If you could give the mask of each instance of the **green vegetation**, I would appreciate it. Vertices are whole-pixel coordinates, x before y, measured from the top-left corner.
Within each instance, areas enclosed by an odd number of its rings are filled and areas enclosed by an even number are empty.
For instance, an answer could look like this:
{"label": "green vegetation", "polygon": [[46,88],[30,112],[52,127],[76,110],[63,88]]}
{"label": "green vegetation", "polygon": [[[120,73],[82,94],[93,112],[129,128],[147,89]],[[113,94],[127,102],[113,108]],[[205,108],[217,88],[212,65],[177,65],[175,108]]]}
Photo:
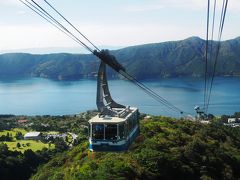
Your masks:
{"label": "green vegetation", "polygon": [[154,117],[150,119],[141,120],[141,134],[131,146],[127,152],[115,153],[108,153],[100,152],[88,153],[88,141],[84,141],[79,145],[75,147],[70,151],[66,151],[56,156],[44,166],[39,169],[32,179],[79,179],[240,179],[240,128],[231,128],[215,123],[207,125],[199,123],[163,117]]}
{"label": "green vegetation", "polygon": [[44,143],[40,141],[30,140],[23,140],[23,136],[27,133],[27,130],[19,128],[12,128],[14,129],[0,131],[0,141],[7,145],[8,146],[8,150],[13,151],[19,151],[23,153],[25,151],[30,149],[35,152],[43,149],[46,148],[54,149],[55,147],[55,145],[50,143]]}
{"label": "green vegetation", "polygon": [[[32,173],[36,172],[37,168],[40,164],[46,163],[55,153],[52,151],[50,151],[45,148],[41,151],[38,151],[34,152],[31,150],[25,150],[23,153],[19,151],[9,151],[8,147],[5,143],[0,143],[0,175],[1,179],[13,179],[24,180],[29,179]],[[17,147],[22,148],[23,144],[17,143]]]}
{"label": "green vegetation", "polygon": [[67,135],[65,139],[65,141],[69,146],[73,141],[73,137],[69,134],[67,132]]}
{"label": "green vegetation", "polygon": [[55,134],[59,134],[59,132],[55,131],[50,131],[46,133],[49,134],[53,134],[51,135]]}
{"label": "green vegetation", "polygon": [[[199,122],[194,122],[164,117],[152,117],[148,119],[141,119],[140,124],[141,133],[130,147],[128,151],[119,153],[93,152],[89,152],[87,136],[88,131],[86,128],[87,122],[91,116],[97,113],[89,111],[76,116],[33,116],[25,117],[28,121],[24,126],[17,123],[20,117],[16,116],[6,117],[0,117],[0,127],[8,129],[0,131],[2,136],[6,136],[11,133],[13,138],[12,140],[4,143],[0,143],[0,175],[1,179],[35,179],[39,180],[44,179],[128,179],[232,179],[240,179],[240,127],[232,128],[221,124],[230,116],[224,115],[215,120],[210,124],[203,124]],[[65,139],[60,137],[41,140],[43,142],[19,140],[14,139],[17,134],[31,131],[41,131],[45,135],[49,134],[66,133]],[[78,138],[72,143],[73,139],[69,132],[77,134]],[[235,113],[233,117],[240,117],[240,113]],[[68,145],[75,145],[70,149]],[[47,145],[50,141],[52,145]]]}
{"label": "green vegetation", "polygon": [[[127,69],[128,72],[138,79],[143,79],[169,77],[188,76],[198,77],[203,76],[204,63],[202,63],[205,51],[205,41],[197,37],[192,37],[187,39],[179,41],[160,43],[142,45],[129,47],[111,52]],[[64,80],[80,79],[86,77],[94,77],[97,71],[99,60],[92,55],[61,54],[39,55],[21,54],[16,54],[6,54],[0,55],[0,76],[7,77],[41,77],[53,79]],[[240,76],[240,71],[239,67],[240,61],[240,37],[232,40],[222,42],[217,67],[217,76]],[[117,77],[118,75],[111,70],[109,72],[110,77]],[[213,46],[217,46],[215,42]]]}
{"label": "green vegetation", "polygon": [[[78,144],[87,139],[87,134],[88,130],[86,129],[87,121],[92,116],[96,114],[96,112],[89,111],[76,116],[51,116],[47,115],[43,116],[28,116],[26,117],[10,115],[0,115],[0,179],[13,179],[24,180],[29,179],[32,174],[36,172],[38,167],[46,163],[58,154],[69,149],[69,146],[73,146]],[[23,140],[23,135],[27,132],[31,131],[38,131],[42,132],[43,136],[42,141],[27,140]],[[78,135],[78,138],[73,140],[73,136],[70,136],[70,132]],[[27,120],[23,125],[18,121],[23,119]],[[58,136],[58,134],[66,134],[68,138],[64,139],[65,136]],[[57,135],[52,137],[48,134]]]}
{"label": "green vegetation", "polygon": [[[39,151],[45,148],[49,149],[47,148],[54,149],[55,147],[55,145],[53,144],[50,145],[49,143],[44,143],[40,141],[30,140],[17,140],[19,141],[9,142],[2,142],[7,145],[9,150],[12,151],[19,151],[23,153],[25,151],[30,149],[34,152]],[[17,148],[17,144],[19,143],[20,144],[20,148]]]}
{"label": "green vegetation", "polygon": [[20,117],[17,117],[13,115],[0,115],[0,133],[4,131],[13,129],[17,127],[18,127],[17,119],[18,121]]}
{"label": "green vegetation", "polygon": [[8,134],[12,136],[14,141],[15,140],[17,139],[15,138],[17,133],[19,133],[23,134],[23,135],[27,133],[28,132],[24,129],[18,128],[14,128],[10,130],[6,130],[0,131],[0,136],[5,135],[6,136]]}

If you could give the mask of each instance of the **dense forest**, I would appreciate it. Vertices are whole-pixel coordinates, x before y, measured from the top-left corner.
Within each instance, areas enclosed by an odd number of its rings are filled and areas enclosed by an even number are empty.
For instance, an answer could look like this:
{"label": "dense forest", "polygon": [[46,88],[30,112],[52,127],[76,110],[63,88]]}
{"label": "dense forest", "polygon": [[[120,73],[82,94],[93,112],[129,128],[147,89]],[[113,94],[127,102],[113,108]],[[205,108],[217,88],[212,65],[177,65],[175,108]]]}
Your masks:
{"label": "dense forest", "polygon": [[[205,41],[197,37],[192,37],[185,40],[150,44],[141,45],[129,47],[117,50],[111,52],[126,69],[130,74],[139,79],[186,76],[201,77],[204,75],[204,65]],[[99,60],[92,55],[82,54],[67,54],[65,53],[57,54],[35,55],[19,53],[14,53],[10,54],[4,54],[0,55],[0,77],[41,77],[60,80],[74,80],[89,77],[95,77],[98,68]],[[235,39],[222,42],[217,67],[216,76],[240,76],[240,69],[238,68],[240,64],[240,38]],[[119,76],[110,70],[109,75],[115,78]],[[212,47],[216,47],[216,42],[214,42]]]}
{"label": "dense forest", "polygon": [[45,165],[38,169],[37,173],[30,178],[34,180],[57,179],[165,179],[232,179],[240,179],[240,129],[228,127],[221,124],[219,120],[210,124],[203,124],[199,122],[195,122],[164,117],[152,117],[140,120],[141,134],[131,146],[128,151],[119,153],[110,153],[98,152],[90,153],[88,150],[88,142],[84,139],[75,147],[56,156]]}

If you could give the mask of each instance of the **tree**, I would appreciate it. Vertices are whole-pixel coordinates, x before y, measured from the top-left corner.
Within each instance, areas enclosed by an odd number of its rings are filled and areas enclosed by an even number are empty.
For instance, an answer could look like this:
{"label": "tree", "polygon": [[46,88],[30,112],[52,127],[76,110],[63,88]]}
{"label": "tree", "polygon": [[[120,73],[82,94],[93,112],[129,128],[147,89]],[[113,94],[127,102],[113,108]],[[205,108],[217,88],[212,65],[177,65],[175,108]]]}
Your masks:
{"label": "tree", "polygon": [[227,123],[228,121],[229,116],[227,115],[222,115],[221,118],[221,122],[223,123]]}
{"label": "tree", "polygon": [[19,140],[23,139],[23,134],[21,132],[17,132],[15,136],[16,139]]}
{"label": "tree", "polygon": [[33,167],[37,167],[39,163],[39,161],[38,163],[39,159],[37,155],[30,149],[29,149],[25,151],[24,152],[24,158],[25,162],[29,165],[27,166]]}
{"label": "tree", "polygon": [[8,146],[6,144],[2,143],[0,143],[0,155],[6,154],[8,151]]}
{"label": "tree", "polygon": [[0,136],[0,141],[12,141],[14,139],[8,135],[10,134],[8,132],[7,135],[4,135]]}
{"label": "tree", "polygon": [[61,138],[56,138],[54,141],[55,146],[56,150],[60,152],[64,151],[68,149],[68,147],[65,141]]}
{"label": "tree", "polygon": [[68,135],[66,135],[65,140],[68,144],[69,142],[69,140]]}
{"label": "tree", "polygon": [[234,115],[236,118],[240,118],[240,112],[235,112]]}
{"label": "tree", "polygon": [[20,146],[22,145],[18,142],[16,146],[18,148],[22,147]]}

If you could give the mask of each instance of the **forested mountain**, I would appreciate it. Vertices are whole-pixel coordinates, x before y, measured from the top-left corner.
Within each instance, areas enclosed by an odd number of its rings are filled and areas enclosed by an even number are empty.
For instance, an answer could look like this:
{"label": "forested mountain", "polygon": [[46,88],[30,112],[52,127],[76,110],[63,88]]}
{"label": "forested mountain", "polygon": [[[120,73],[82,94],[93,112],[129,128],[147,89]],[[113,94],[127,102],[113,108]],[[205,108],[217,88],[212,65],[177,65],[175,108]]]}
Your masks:
{"label": "forested mountain", "polygon": [[[192,37],[184,40],[141,45],[129,47],[110,52],[115,55],[118,60],[124,65],[129,73],[140,79],[185,76],[192,76],[201,77],[204,73],[204,65],[205,41],[197,37]],[[61,80],[64,79],[79,79],[85,77],[92,77],[96,74],[99,62],[97,58],[92,55],[63,54],[63,53],[58,54],[36,55],[17,53],[13,53],[9,54],[4,54],[0,55],[0,77],[6,77],[10,76],[17,77],[21,76],[32,77],[42,77]],[[219,76],[233,76],[240,75],[240,38],[235,39],[222,42],[218,61],[216,74]],[[109,71],[109,75],[117,77],[113,71]],[[217,46],[215,41],[213,44],[213,50]]]}
{"label": "forested mountain", "polygon": [[151,117],[153,118],[141,120],[140,125],[141,132],[128,151],[119,153],[111,153],[101,152],[90,153],[87,146],[88,144],[87,140],[83,140],[81,144],[68,151],[55,156],[50,162],[39,168],[37,173],[31,179],[35,180],[56,179],[122,179],[164,179],[162,180],[179,179],[191,180],[194,179],[240,179],[240,153],[239,149],[240,143],[240,133],[239,128],[231,128],[217,123],[207,124],[202,124],[199,122],[195,122],[180,120],[176,120],[164,117]]}

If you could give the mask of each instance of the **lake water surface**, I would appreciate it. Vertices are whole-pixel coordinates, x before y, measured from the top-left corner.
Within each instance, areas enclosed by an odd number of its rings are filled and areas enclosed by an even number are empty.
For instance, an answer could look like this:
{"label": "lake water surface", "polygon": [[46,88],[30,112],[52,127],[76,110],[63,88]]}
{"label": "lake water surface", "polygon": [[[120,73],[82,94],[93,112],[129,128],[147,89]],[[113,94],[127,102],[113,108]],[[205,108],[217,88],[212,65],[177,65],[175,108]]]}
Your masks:
{"label": "lake water surface", "polygon": [[[33,115],[56,115],[73,114],[89,110],[96,109],[96,80],[91,80],[87,79],[78,81],[54,81],[46,79],[36,78],[32,78],[28,79],[10,79],[0,80],[0,114]],[[194,105],[203,105],[203,95],[204,83],[202,79],[188,78],[174,78],[172,79],[150,80],[142,82],[163,97],[179,108],[194,115],[195,114]],[[109,82],[110,90],[115,101],[121,103],[119,104],[134,106],[139,108],[141,112],[157,115],[164,115],[177,117],[181,116],[168,109],[150,97],[137,87],[129,82],[122,80],[110,80]],[[237,111],[240,111],[240,78],[225,78],[216,78],[214,84],[209,108],[209,112],[217,115],[226,114],[232,114]]]}

